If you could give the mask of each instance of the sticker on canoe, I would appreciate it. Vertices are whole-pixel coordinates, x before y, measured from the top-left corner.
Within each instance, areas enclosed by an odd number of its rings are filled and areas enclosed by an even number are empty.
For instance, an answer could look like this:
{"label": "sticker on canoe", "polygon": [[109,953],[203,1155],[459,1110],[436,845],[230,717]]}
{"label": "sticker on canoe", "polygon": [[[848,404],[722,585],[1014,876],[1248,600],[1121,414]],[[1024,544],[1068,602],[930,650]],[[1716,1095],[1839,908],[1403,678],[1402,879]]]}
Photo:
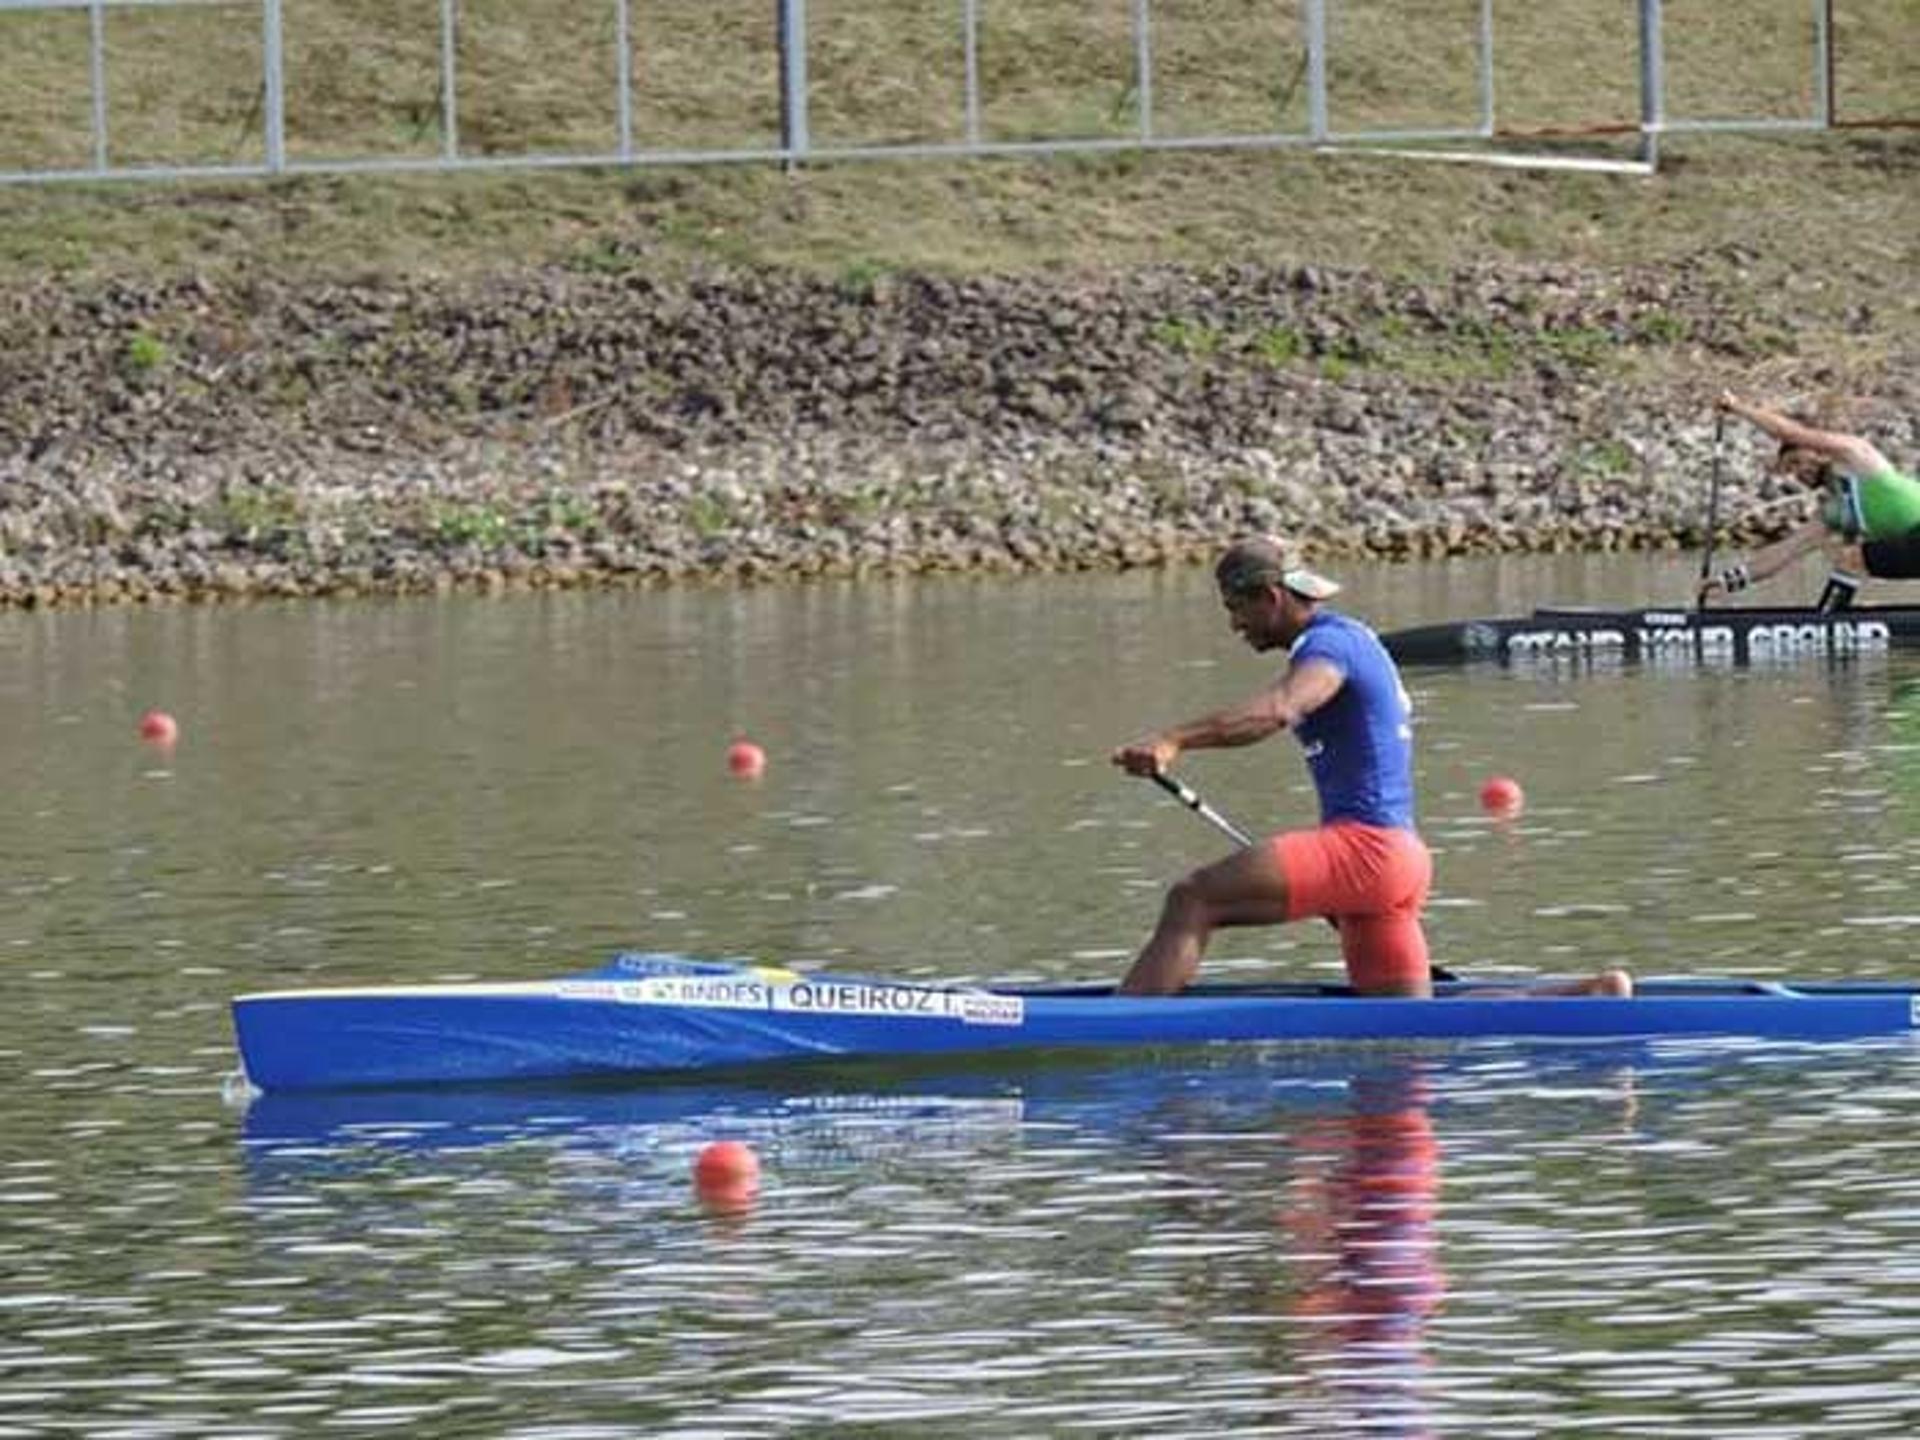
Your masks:
{"label": "sticker on canoe", "polygon": [[971,1025],[1017,1026],[1024,1022],[1024,999],[985,991],[877,984],[859,981],[800,979],[792,972],[770,968],[727,975],[666,974],[627,980],[588,980],[561,983],[560,992],[564,998],[638,1004],[834,1015],[861,1015],[958,1021]]}
{"label": "sticker on canoe", "polygon": [[997,1025],[1020,1025],[1025,1007],[1021,998],[978,991],[881,985],[851,981],[804,981],[776,989],[773,1009],[810,1013],[857,1014],[956,1019],[968,1024]]}
{"label": "sticker on canoe", "polygon": [[1910,1025],[1916,1028],[1920,1028],[1920,993],[1910,997],[1910,1012],[1909,1019]]}

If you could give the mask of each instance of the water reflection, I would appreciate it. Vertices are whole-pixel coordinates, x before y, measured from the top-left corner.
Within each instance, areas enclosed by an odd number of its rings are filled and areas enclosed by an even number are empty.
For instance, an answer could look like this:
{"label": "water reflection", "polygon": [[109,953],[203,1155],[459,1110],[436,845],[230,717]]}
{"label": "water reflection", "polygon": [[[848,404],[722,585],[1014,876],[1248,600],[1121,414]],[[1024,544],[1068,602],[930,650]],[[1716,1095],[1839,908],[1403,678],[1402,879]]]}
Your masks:
{"label": "water reflection", "polygon": [[[715,1423],[829,1424],[903,1413],[1050,1425],[1060,1396],[1119,1431],[1214,1418],[1272,1434],[1376,1434],[1411,1439],[1437,1433],[1427,1331],[1448,1290],[1442,1255],[1443,1108],[1480,1098],[1488,1051],[1309,1051],[1231,1047],[1112,1058],[788,1072],[775,1078],[625,1087],[378,1092],[257,1097],[242,1117],[250,1204],[264,1263],[315,1276],[354,1306],[424,1266],[441,1239],[487,1233],[495,1267],[597,1277],[568,1328],[576,1344],[615,1345],[604,1318],[670,1309],[697,1293],[725,1298],[697,1308],[736,1363],[789,1376],[777,1391],[720,1401]],[[747,1316],[791,1312],[831,1295],[830,1312],[875,1322],[908,1301],[919,1318],[901,1360],[849,1336],[836,1343],[838,1379],[818,1393],[792,1379],[796,1360],[751,1331]],[[1618,1129],[1642,1046],[1592,1046],[1571,1052],[1500,1047],[1501,1062],[1545,1087],[1578,1086],[1604,1102],[1600,1133]],[[749,1214],[701,1216],[688,1182],[693,1155],[712,1138],[744,1139],[762,1157],[764,1190]],[[1128,1362],[1158,1352],[1217,1355],[1223,1368],[1197,1396],[1177,1401],[1133,1390]]]}
{"label": "water reflection", "polygon": [[[952,1066],[858,1067],[640,1087],[268,1097],[210,1130],[203,1096],[124,1101],[147,1124],[89,1129],[0,1174],[0,1207],[16,1263],[0,1407],[27,1426],[80,1428],[110,1390],[129,1434],[457,1433],[484,1413],[487,1433],[776,1435],[868,1425],[985,1436],[1087,1431],[1295,1437],[1522,1434],[1553,1413],[1605,1415],[1616,1432],[1907,1436],[1920,1417],[1904,1364],[1913,1345],[1914,1123],[1920,1123],[1920,1052],[1904,1043],[1816,1046],[1651,1042],[1633,1045],[1209,1049]],[[703,1143],[726,1136],[753,1144],[765,1166],[759,1203],[734,1222],[717,1222],[696,1203],[688,1167]]]}
{"label": "water reflection", "polygon": [[1446,1293],[1436,1228],[1441,1186],[1441,1149],[1428,1108],[1431,1099],[1423,1065],[1407,1062],[1359,1072],[1348,1081],[1347,1106],[1336,1116],[1308,1120],[1299,1132],[1279,1223],[1297,1260],[1288,1315],[1302,1324],[1300,1357],[1307,1387],[1323,1395],[1351,1432],[1413,1439],[1432,1434],[1420,1383],[1429,1360],[1425,1347],[1426,1320],[1439,1309]]}

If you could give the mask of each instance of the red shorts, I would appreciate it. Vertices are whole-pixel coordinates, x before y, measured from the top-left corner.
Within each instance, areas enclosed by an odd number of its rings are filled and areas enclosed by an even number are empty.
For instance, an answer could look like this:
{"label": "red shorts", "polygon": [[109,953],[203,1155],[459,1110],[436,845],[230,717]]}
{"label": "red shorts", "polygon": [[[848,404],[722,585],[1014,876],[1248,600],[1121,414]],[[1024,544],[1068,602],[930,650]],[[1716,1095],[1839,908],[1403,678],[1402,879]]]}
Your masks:
{"label": "red shorts", "polygon": [[1269,842],[1286,884],[1289,920],[1321,915],[1337,922],[1350,983],[1361,992],[1426,990],[1429,973],[1429,953],[1420,918],[1431,885],[1432,863],[1427,847],[1413,830],[1339,821],[1316,829],[1281,833]]}

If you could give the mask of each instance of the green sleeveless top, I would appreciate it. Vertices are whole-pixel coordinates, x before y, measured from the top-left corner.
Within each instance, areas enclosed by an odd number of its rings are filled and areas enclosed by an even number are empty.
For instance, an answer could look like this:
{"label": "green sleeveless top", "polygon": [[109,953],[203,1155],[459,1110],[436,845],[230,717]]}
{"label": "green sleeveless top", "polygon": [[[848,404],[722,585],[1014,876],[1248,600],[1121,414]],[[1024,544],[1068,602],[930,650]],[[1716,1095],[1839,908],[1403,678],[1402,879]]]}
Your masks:
{"label": "green sleeveless top", "polygon": [[1864,476],[1840,472],[1823,503],[1821,512],[1824,523],[1832,531],[1853,540],[1882,540],[1901,536],[1920,526],[1920,481],[1891,467]]}

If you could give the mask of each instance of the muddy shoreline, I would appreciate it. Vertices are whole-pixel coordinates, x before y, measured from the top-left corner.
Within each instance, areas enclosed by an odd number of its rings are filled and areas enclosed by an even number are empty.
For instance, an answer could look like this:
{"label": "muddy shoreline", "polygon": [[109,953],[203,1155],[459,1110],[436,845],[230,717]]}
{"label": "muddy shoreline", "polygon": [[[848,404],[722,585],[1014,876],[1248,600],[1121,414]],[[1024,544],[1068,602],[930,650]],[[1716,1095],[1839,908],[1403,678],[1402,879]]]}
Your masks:
{"label": "muddy shoreline", "polygon": [[[1792,317],[1716,288],[1705,265],[1631,274],[1560,267],[1476,268],[1426,282],[1322,267],[1159,269],[1093,277],[959,278],[856,270],[833,280],[781,271],[714,272],[685,279],[553,269],[449,280],[296,281],[268,276],[33,285],[0,295],[0,605],[21,606],[680,583],[938,572],[1091,569],[1180,563],[1247,529],[1280,530],[1322,555],[1391,557],[1697,546],[1714,443],[1709,397],[1727,383],[1784,402],[1836,386],[1832,357],[1796,353]],[[1724,441],[1723,543],[1751,544],[1809,511],[1766,467],[1758,435],[1735,424]],[[1893,341],[1843,383],[1860,401],[1848,419],[1898,458],[1920,454],[1914,347]]]}

